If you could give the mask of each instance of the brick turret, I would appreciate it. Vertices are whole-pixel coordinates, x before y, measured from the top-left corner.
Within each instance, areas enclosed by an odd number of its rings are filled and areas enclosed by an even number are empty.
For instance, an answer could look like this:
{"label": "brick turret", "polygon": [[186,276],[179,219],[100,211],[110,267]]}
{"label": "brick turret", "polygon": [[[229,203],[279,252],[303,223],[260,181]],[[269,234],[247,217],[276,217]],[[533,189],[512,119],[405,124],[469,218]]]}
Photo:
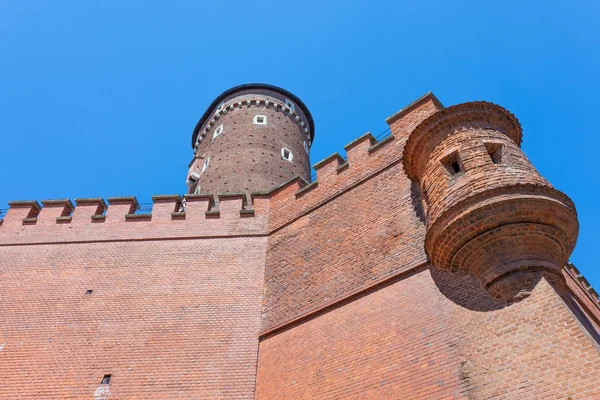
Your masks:
{"label": "brick turret", "polygon": [[520,148],[522,133],[520,125],[513,115],[499,106],[483,102],[474,102],[452,106],[434,114],[420,123],[410,136],[404,149],[404,167],[409,177],[419,183],[423,196],[427,222],[426,251],[434,264],[443,270],[466,271],[474,275],[493,297],[509,301],[517,300],[528,295],[542,275],[552,281],[560,282],[563,277],[560,273],[575,245],[578,229],[575,207],[568,197],[553,188],[535,169]]}
{"label": "brick turret", "polygon": [[310,113],[302,101],[290,92],[274,86],[262,84],[248,84],[235,87],[219,95],[208,108],[194,129],[192,140],[194,151],[194,157],[189,167],[187,184],[189,188],[189,193],[238,193],[265,192],[297,176],[310,182],[310,168],[309,153],[314,135],[314,124]]}

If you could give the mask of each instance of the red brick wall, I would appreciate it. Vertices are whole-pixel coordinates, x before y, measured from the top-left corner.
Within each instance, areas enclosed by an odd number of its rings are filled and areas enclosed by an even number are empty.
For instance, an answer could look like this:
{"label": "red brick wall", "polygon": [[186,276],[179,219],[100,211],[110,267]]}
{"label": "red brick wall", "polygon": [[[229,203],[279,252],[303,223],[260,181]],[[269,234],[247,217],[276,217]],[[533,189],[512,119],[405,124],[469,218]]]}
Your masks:
{"label": "red brick wall", "polygon": [[369,133],[346,146],[347,158],[346,163],[336,154],[316,164],[317,180],[306,192],[298,195],[299,185],[288,185],[273,195],[269,202],[269,227],[272,233],[269,238],[265,282],[263,328],[265,332],[322,307],[385,278],[418,265],[426,261],[423,245],[425,232],[418,188],[405,176],[401,161],[407,131],[440,108],[431,95],[427,95],[388,120],[391,124],[392,136],[382,143],[376,143]]}
{"label": "red brick wall", "polygon": [[[335,399],[371,398],[418,399],[464,398],[475,399],[501,398],[508,399],[581,399],[600,392],[598,369],[600,362],[600,349],[584,331],[558,295],[545,280],[540,281],[530,297],[524,301],[507,306],[494,302],[471,276],[464,274],[452,274],[433,269],[405,277],[365,296],[263,340],[260,345],[257,390],[257,399],[304,398]],[[480,296],[464,297],[465,289],[469,293],[478,292]]]}
{"label": "red brick wall", "polygon": [[40,213],[33,203],[14,203],[0,228],[0,397],[59,398],[91,398],[97,391],[103,375],[112,374],[109,399],[154,398],[254,398],[267,399],[324,398],[408,398],[531,399],[600,397],[597,305],[583,285],[567,273],[567,284],[575,299],[566,292],[557,293],[543,277],[525,300],[509,305],[493,300],[470,274],[444,272],[428,265],[424,249],[425,222],[419,188],[403,173],[402,158],[407,135],[419,122],[442,107],[430,94],[388,120],[394,135],[379,144],[368,134],[346,146],[347,162],[335,154],[317,165],[317,182],[305,188],[293,181],[269,194],[255,195],[251,211],[241,197],[223,197],[213,205],[207,196],[189,196],[185,214],[180,213],[178,196],[157,197],[151,216],[132,216],[134,200],[114,200],[103,218],[97,201],[81,201],[71,216],[66,202],[46,202]]}
{"label": "red brick wall", "polygon": [[[225,239],[159,240],[47,245],[0,246],[0,378],[0,398],[92,398],[104,375],[112,374],[109,399],[196,398],[252,399],[254,394],[266,237],[239,237]],[[84,293],[89,289],[94,290],[90,296]]]}
{"label": "red brick wall", "polygon": [[328,304],[354,291],[404,270],[423,263],[426,259],[423,248],[424,227],[415,211],[410,194],[410,181],[401,178],[402,166],[398,164],[368,180],[351,191],[334,199],[271,235],[269,239],[265,277],[266,283],[264,305],[263,329],[268,330],[305,313]]}

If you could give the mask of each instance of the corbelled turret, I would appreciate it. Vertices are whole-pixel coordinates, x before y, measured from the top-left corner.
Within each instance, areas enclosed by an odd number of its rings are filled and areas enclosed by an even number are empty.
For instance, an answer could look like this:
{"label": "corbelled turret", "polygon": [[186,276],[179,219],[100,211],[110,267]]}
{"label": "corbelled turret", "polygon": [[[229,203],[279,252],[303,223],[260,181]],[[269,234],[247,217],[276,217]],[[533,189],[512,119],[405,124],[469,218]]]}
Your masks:
{"label": "corbelled turret", "polygon": [[506,110],[491,103],[473,102],[449,107],[430,116],[417,126],[408,139],[404,152],[404,167],[409,177],[419,183],[425,202],[427,223],[426,250],[434,265],[444,270],[465,271],[475,275],[493,297],[511,301],[527,296],[542,275],[558,282],[563,279],[560,270],[566,263],[575,245],[578,229],[578,224],[574,205],[568,197],[553,188],[535,169],[520,148],[522,136],[521,128],[515,117]]}

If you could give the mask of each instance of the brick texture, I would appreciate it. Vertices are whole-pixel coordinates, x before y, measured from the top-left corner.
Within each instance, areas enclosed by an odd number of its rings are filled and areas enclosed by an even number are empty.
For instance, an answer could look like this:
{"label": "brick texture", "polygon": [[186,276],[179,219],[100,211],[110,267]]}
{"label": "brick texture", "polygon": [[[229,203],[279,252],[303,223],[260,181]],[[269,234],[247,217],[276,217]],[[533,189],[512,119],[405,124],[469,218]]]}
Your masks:
{"label": "brick texture", "polygon": [[[598,373],[600,358],[598,347],[584,331],[560,297],[545,280],[540,281],[527,300],[509,305],[495,301],[481,288],[476,280],[468,274],[443,272],[433,267],[431,271],[426,269],[394,282],[273,336],[263,339],[260,343],[257,399],[287,398],[352,399],[377,398],[398,399],[582,399],[600,392]],[[469,289],[470,296],[465,296],[465,289]]]}
{"label": "brick texture", "polygon": [[[310,138],[303,109],[286,110],[284,91],[254,86],[228,92],[194,131],[194,138],[202,137],[189,170],[200,172],[204,153],[212,159],[200,182],[201,194],[155,196],[151,213],[139,215],[135,198],[86,199],[13,202],[0,227],[0,398],[192,399],[600,399],[600,300],[582,275],[567,259],[578,236],[574,204],[539,175],[520,148],[521,130],[515,117],[499,106],[477,102],[444,108],[431,92],[388,119],[392,135],[377,142],[369,132],[346,146],[347,160],[335,153],[314,165],[318,179],[308,183],[309,159],[302,143]],[[280,158],[282,145],[294,152],[294,164]],[[255,113],[268,116],[267,126],[252,124]],[[213,141],[212,130],[223,123],[223,133]],[[100,383],[110,373],[110,384]]]}
{"label": "brick texture", "polygon": [[432,115],[419,124],[410,135],[404,151],[404,163],[408,176],[418,182],[426,204],[427,228],[426,249],[434,264],[441,269],[469,271],[475,275],[493,296],[509,301],[517,300],[527,296],[541,275],[541,271],[554,274],[556,279],[562,280],[560,272],[573,249],[577,238],[578,226],[575,209],[570,199],[554,189],[536,171],[520,149],[521,129],[516,119],[503,108],[487,103],[475,102],[453,106]]}
{"label": "brick texture", "polygon": [[[309,155],[304,146],[310,146],[309,136],[299,124],[306,120],[299,106],[294,106],[294,114],[290,115],[290,109],[286,107],[285,97],[272,90],[262,93],[240,93],[227,99],[216,113],[218,117],[196,149],[194,158],[190,166],[190,174],[195,171],[200,177],[197,185],[190,187],[190,193],[198,190],[203,193],[245,193],[267,191],[297,176],[310,182],[310,166]],[[282,157],[282,147],[290,150],[293,156],[291,162]],[[266,116],[266,125],[254,124],[255,115]],[[222,126],[222,133],[213,139],[214,130]],[[208,166],[203,173],[202,168],[206,159],[209,159]]]}
{"label": "brick texture", "polygon": [[104,375],[111,374],[110,399],[183,398],[253,398],[260,317],[260,310],[266,238],[234,238],[227,239],[126,242],[16,246],[0,247],[0,307],[2,311],[0,343],[3,347],[0,353],[0,398],[92,398]]}

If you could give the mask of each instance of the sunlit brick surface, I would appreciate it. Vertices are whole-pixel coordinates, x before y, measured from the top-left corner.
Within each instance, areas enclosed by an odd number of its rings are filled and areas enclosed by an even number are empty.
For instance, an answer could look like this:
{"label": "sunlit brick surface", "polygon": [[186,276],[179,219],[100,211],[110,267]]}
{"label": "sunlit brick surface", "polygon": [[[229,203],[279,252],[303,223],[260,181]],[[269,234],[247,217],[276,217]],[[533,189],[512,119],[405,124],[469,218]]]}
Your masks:
{"label": "sunlit brick surface", "polygon": [[[388,119],[392,135],[378,141],[368,132],[345,146],[346,160],[336,153],[315,164],[317,181],[309,184],[293,175],[307,178],[309,159],[303,148],[302,109],[295,114],[277,105],[251,96],[270,96],[269,92],[235,92],[223,100],[236,102],[215,121],[200,119],[212,127],[224,123],[223,133],[212,142],[206,136],[200,147],[215,156],[200,185],[214,193],[154,196],[152,209],[140,214],[134,197],[12,202],[0,228],[0,399],[304,399],[600,399],[600,299],[579,271],[567,261],[578,234],[574,204],[539,175],[520,148],[521,132],[516,118],[502,108],[488,103],[469,103],[445,109],[431,92]],[[296,164],[281,159],[278,141],[291,148]],[[266,115],[271,125],[247,127],[256,112]],[[268,162],[249,174],[257,163],[251,156],[261,148]],[[198,168],[198,150],[190,169]]]}

